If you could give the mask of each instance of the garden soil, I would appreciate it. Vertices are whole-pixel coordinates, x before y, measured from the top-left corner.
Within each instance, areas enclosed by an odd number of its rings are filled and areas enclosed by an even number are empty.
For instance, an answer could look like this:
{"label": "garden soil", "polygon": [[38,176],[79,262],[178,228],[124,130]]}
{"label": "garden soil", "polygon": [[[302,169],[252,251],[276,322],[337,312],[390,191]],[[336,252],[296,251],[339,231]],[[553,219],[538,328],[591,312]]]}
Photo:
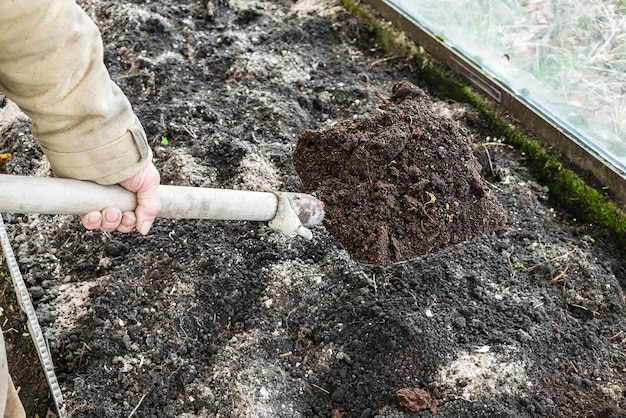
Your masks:
{"label": "garden soil", "polygon": [[312,192],[327,205],[325,225],[331,235],[337,238],[353,259],[362,263],[387,265],[416,258],[422,255],[438,251],[443,246],[457,243],[494,230],[506,220],[505,210],[488,190],[481,177],[481,166],[472,151],[469,133],[452,120],[441,116],[432,109],[432,103],[424,91],[404,80],[393,86],[391,98],[380,97],[383,102],[379,112],[339,123],[321,132],[307,130],[300,135],[293,158],[294,164],[305,190]]}
{"label": "garden soil", "polygon": [[[2,214],[50,349],[70,417],[429,417],[625,417],[626,321],[624,250],[612,233],[582,222],[553,202],[548,191],[527,169],[525,155],[492,135],[478,112],[467,105],[435,98],[422,81],[422,74],[401,57],[385,55],[375,43],[372,28],[330,0],[136,1],[132,2],[84,0],[80,2],[101,28],[109,71],[129,97],[146,130],[164,184],[266,191],[277,190],[315,193],[328,199],[328,220],[313,229],[313,239],[289,238],[258,222],[159,219],[148,236],[84,231],[76,216]],[[320,148],[295,153],[300,141],[366,120],[372,121],[365,149],[376,159],[378,179],[360,187],[375,191],[408,188],[383,203],[400,217],[415,210],[422,216],[403,246],[363,220],[377,220],[348,192],[339,197],[308,182],[324,178],[324,163],[334,164]],[[30,416],[54,415],[54,408],[8,279],[1,302],[10,368]],[[0,171],[18,175],[50,176],[50,168],[30,135],[29,121],[7,99],[0,99],[0,153],[10,153]],[[423,117],[388,118],[385,126],[413,139],[402,149],[374,134],[395,106],[393,94],[398,82],[410,83]],[[453,202],[466,202],[453,192],[470,184],[466,196],[491,202],[484,218],[493,222],[452,239],[452,226],[462,218]],[[347,245],[333,209],[351,207],[354,219],[342,224],[371,240],[360,249]],[[429,156],[435,169],[423,164],[409,170],[412,161],[435,149],[425,141],[444,132],[453,134],[456,142]],[[430,224],[440,221],[450,237],[436,236],[437,247],[411,254],[427,238]],[[452,177],[445,171],[464,159],[467,164]],[[299,172],[306,161],[320,170]],[[364,257],[362,252],[373,247],[384,250]],[[328,142],[347,152],[348,144]],[[349,168],[359,170],[357,158]]]}

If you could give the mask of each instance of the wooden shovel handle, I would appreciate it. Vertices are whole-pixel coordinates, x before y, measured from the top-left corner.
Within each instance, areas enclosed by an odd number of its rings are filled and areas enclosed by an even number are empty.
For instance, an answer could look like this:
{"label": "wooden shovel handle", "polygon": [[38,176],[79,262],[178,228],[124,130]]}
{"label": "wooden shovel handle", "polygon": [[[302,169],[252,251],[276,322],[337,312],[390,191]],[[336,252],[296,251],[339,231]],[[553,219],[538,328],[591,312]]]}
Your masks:
{"label": "wooden shovel handle", "polygon": [[[92,182],[68,179],[4,175],[0,175],[0,212],[16,213],[63,214],[79,215],[95,210],[101,210],[107,207],[117,207],[124,211],[134,210],[137,204],[135,194],[117,185],[103,186]],[[259,192],[236,190],[186,187],[161,185],[159,189],[162,207],[158,217],[173,218],[231,220],[268,221],[274,218],[278,205],[277,196],[271,192]]]}

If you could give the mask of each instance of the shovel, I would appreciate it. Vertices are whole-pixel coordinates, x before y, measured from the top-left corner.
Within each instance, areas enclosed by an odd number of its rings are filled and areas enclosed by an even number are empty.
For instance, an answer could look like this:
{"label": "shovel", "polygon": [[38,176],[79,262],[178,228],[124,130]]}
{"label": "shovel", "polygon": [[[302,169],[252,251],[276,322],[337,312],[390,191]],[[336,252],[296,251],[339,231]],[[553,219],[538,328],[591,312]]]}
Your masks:
{"label": "shovel", "polygon": [[[282,192],[261,192],[238,190],[161,185],[159,191],[162,207],[158,217],[178,219],[196,219],[268,221],[270,227],[292,237],[298,235],[308,239],[312,239],[312,233],[308,228],[320,223],[324,217],[324,204],[309,194]],[[79,215],[108,207],[117,207],[123,211],[133,211],[137,206],[135,193],[129,191],[118,185],[103,186],[92,182],[69,179],[7,175],[0,175],[0,212]]]}

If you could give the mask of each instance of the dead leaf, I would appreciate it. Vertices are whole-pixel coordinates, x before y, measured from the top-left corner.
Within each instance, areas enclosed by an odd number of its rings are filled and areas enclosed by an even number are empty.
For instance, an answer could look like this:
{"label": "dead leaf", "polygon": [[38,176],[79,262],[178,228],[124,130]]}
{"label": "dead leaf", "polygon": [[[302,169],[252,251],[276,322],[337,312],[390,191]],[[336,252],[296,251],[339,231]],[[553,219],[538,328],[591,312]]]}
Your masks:
{"label": "dead leaf", "polygon": [[404,388],[398,390],[396,393],[396,397],[402,408],[412,412],[416,412],[427,409],[430,409],[431,413],[435,414],[437,410],[438,402],[436,398],[428,392],[419,388]]}
{"label": "dead leaf", "polygon": [[343,418],[343,413],[341,413],[339,409],[335,409],[333,412],[332,418]]}

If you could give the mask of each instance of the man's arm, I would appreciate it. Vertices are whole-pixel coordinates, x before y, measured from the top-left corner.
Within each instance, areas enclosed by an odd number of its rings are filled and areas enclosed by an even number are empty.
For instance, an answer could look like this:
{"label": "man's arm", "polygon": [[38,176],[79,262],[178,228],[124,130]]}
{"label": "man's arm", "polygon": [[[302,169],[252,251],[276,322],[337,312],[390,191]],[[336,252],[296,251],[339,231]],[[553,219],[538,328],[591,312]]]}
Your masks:
{"label": "man's arm", "polygon": [[[94,181],[104,185],[118,183],[129,186],[138,194],[139,206],[134,215],[137,229],[144,234],[159,210],[158,189],[158,173],[151,162],[152,154],[142,127],[126,97],[116,84],[112,82],[103,61],[102,41],[97,26],[73,0],[0,0],[0,89],[33,120],[32,132],[47,157],[56,176]],[[114,209],[102,211],[100,228],[108,230],[117,223],[115,228],[125,232],[129,229],[130,213],[112,222],[107,221]],[[85,227],[93,228],[98,222],[88,222],[88,216],[83,216]]]}

